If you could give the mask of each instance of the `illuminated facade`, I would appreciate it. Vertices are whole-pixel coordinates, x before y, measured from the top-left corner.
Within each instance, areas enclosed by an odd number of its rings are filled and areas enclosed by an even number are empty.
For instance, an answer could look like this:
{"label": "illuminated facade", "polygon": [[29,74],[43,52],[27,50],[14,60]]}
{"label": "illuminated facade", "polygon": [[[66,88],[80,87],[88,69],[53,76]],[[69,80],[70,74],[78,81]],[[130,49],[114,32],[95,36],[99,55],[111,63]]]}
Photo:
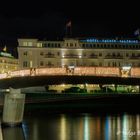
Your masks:
{"label": "illuminated facade", "polygon": [[128,40],[116,39],[98,39],[94,38],[86,39],[82,39],[64,38],[64,40],[60,41],[40,41],[37,39],[18,39],[19,47],[18,45],[19,65],[20,69],[34,68],[55,67],[61,67],[68,66],[81,67],[85,66],[86,67],[122,67],[127,66],[136,67],[140,67],[140,60],[139,62],[140,54],[140,42],[137,40],[132,40],[126,39]]}
{"label": "illuminated facade", "polygon": [[0,52],[0,73],[8,73],[12,71],[14,71],[18,69],[18,59],[14,58],[10,53],[4,52]]}

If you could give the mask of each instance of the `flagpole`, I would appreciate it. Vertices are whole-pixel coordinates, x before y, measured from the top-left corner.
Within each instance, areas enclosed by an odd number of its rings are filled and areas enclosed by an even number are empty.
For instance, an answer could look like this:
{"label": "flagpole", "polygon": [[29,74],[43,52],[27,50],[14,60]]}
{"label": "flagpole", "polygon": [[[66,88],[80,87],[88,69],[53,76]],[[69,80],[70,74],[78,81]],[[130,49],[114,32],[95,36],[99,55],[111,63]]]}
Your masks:
{"label": "flagpole", "polygon": [[72,37],[72,24],[70,27],[70,37]]}
{"label": "flagpole", "polygon": [[66,23],[66,30],[65,35],[67,39],[68,36],[68,26],[69,28],[68,24],[70,23]]}
{"label": "flagpole", "polygon": [[69,21],[66,25],[66,34],[65,32],[66,36],[67,37],[71,37],[72,36],[72,32],[71,21]]}

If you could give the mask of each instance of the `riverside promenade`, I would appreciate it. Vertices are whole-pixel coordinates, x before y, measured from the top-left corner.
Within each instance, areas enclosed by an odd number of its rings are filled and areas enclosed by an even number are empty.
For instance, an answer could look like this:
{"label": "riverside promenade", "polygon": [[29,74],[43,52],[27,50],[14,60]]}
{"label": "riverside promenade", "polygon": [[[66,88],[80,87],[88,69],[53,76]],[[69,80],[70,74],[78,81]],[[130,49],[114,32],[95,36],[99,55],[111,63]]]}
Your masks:
{"label": "riverside promenade", "polygon": [[[118,94],[120,93],[101,93],[95,94],[75,93],[65,93],[61,94],[49,93],[28,93],[27,95],[26,93],[25,106],[25,112],[29,110],[33,110],[40,111],[40,110],[45,111],[70,111],[74,110],[76,111],[81,110],[85,111],[89,110],[96,110],[100,111],[109,110],[119,110],[123,109],[125,110],[130,109],[135,110],[140,104],[139,99],[140,101],[140,94],[138,93]],[[3,106],[3,102],[1,99],[1,104],[0,109],[1,111]]]}

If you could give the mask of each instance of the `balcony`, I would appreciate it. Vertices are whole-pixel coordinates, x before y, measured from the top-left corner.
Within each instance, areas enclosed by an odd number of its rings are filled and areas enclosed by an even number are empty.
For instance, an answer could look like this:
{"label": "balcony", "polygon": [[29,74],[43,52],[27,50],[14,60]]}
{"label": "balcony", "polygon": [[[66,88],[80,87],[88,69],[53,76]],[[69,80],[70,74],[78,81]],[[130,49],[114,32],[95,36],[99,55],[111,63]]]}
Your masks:
{"label": "balcony", "polygon": [[88,56],[88,58],[98,58],[98,56],[94,54],[90,54],[92,55]]}
{"label": "balcony", "polygon": [[130,56],[129,59],[140,59],[140,56]]}
{"label": "balcony", "polygon": [[47,54],[46,53],[45,58],[55,58],[55,55],[53,54]]}
{"label": "balcony", "polygon": [[80,55],[68,54],[66,55],[61,56],[64,58],[81,58],[81,56]]}
{"label": "balcony", "polygon": [[114,55],[116,56],[112,55],[107,55],[106,54],[105,59],[123,59],[123,56],[119,55],[118,56]]}

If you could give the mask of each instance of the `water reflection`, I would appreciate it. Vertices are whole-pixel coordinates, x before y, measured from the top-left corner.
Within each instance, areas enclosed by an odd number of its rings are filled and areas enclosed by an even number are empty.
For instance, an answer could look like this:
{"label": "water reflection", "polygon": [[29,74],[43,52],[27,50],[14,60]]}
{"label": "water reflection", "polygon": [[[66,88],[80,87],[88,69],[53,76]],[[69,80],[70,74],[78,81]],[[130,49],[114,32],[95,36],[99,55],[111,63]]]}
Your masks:
{"label": "water reflection", "polygon": [[66,127],[66,119],[65,115],[63,115],[61,116],[60,125],[60,133],[61,131],[60,135],[60,139],[62,140],[66,140],[66,130],[67,132]]}
{"label": "water reflection", "polygon": [[90,138],[90,134],[89,129],[90,131],[89,124],[89,119],[87,115],[84,117],[84,134],[83,132],[84,136],[84,140],[89,140]]}
{"label": "water reflection", "polygon": [[12,128],[3,128],[2,131],[3,136],[3,140],[18,140],[19,137],[19,140],[25,140],[24,133],[22,127],[14,127]]}
{"label": "water reflection", "polygon": [[18,140],[71,140],[139,140],[140,138],[140,116],[139,114],[135,115],[124,114],[120,115],[105,115],[83,114],[75,114],[77,115],[71,114],[49,114],[47,115],[38,117],[34,116],[26,116],[24,122],[22,126],[22,128],[4,128],[3,130],[3,134],[4,140],[16,140],[18,137]]}

